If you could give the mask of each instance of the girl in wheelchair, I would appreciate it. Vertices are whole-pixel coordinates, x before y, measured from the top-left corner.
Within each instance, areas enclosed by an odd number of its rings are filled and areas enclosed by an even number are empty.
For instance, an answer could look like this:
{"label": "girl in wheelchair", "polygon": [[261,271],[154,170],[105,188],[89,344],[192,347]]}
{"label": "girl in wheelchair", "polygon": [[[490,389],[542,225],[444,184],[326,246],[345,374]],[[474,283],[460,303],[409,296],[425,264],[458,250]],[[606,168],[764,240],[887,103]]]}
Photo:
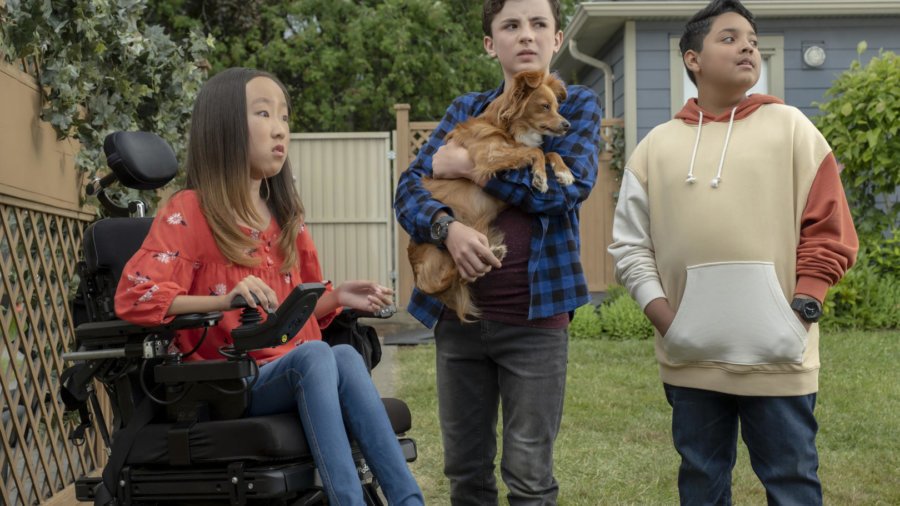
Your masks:
{"label": "girl in wheelchair", "polygon": [[[285,87],[272,74],[234,67],[215,75],[202,87],[193,110],[187,161],[187,189],[175,194],[158,213],[141,248],[126,265],[116,293],[115,306],[119,318],[143,325],[160,325],[180,314],[223,311],[223,320],[204,335],[202,330],[181,331],[174,342],[187,360],[220,359],[219,348],[230,344],[230,331],[239,325],[238,311],[230,311],[233,298],[239,295],[255,308],[254,295],[264,309],[274,309],[298,283],[323,281],[315,245],[304,225],[304,211],[296,190],[287,156],[290,105]],[[409,505],[423,504],[422,493],[408,468],[379,395],[358,352],[346,344],[332,348],[321,341],[321,332],[344,306],[372,313],[392,303],[392,290],[369,281],[350,281],[333,288],[329,285],[315,307],[315,316],[285,345],[251,352],[261,368],[252,389],[249,416],[298,411],[330,504],[363,505],[363,497],[347,434],[348,428],[381,485],[390,504]]]}

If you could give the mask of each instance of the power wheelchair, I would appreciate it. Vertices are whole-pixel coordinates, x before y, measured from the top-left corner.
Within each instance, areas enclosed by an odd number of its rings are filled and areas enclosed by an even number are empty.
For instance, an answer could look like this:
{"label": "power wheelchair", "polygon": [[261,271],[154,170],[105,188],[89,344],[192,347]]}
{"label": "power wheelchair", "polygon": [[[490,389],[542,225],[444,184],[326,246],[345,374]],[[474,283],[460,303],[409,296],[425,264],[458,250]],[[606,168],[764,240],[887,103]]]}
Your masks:
{"label": "power wheelchair", "polygon": [[[248,351],[281,344],[300,329],[313,312],[318,297],[325,289],[320,283],[299,284],[276,311],[265,318],[238,296],[231,307],[242,308],[241,325],[232,332],[233,345],[223,350],[222,360],[188,362],[170,345],[178,329],[213,327],[222,317],[221,313],[181,315],[167,324],[152,328],[134,325],[116,318],[113,299],[123,267],[142,244],[153,218],[143,218],[143,204],[133,201],[126,207],[112,201],[104,188],[117,180],[129,188],[156,190],[174,178],[178,166],[172,148],[156,135],[145,132],[117,132],[106,138],[104,147],[111,173],[88,184],[87,193],[96,195],[111,217],[94,222],[84,231],[83,260],[77,265],[81,284],[72,305],[77,349],[63,355],[65,360],[76,362],[61,377],[61,396],[68,411],[77,411],[81,419],[68,438],[75,443],[83,442],[87,428],[99,430],[109,457],[101,477],[82,477],[76,481],[76,499],[101,505],[174,504],[254,504],[299,505],[328,504],[297,413],[293,412],[271,416],[243,417],[258,368]],[[382,399],[408,463],[417,459],[415,441],[403,435],[412,427],[409,408],[399,399]],[[382,505],[377,484],[355,444],[354,456],[367,504]],[[94,386],[96,382],[108,392],[112,410],[111,431],[107,427]],[[358,315],[343,315],[344,328],[353,324]]]}

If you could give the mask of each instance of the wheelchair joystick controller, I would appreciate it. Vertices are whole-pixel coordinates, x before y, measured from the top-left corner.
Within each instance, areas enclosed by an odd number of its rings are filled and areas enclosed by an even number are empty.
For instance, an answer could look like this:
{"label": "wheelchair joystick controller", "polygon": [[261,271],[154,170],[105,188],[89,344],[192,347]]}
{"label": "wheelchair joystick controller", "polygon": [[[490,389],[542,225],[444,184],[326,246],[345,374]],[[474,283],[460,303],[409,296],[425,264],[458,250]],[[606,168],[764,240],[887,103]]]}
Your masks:
{"label": "wheelchair joystick controller", "polygon": [[267,318],[263,322],[261,315],[257,309],[247,307],[246,302],[242,296],[236,296],[231,303],[232,307],[245,307],[240,317],[241,325],[231,331],[234,351],[241,353],[256,349],[280,345],[289,341],[301,328],[314,313],[317,300],[325,291],[324,285],[317,283],[298,284],[281,303],[276,311],[268,313]]}
{"label": "wheelchair joystick controller", "polygon": [[[259,308],[261,304],[259,299],[255,294],[251,294],[255,303],[258,304],[256,308],[250,306],[247,300],[242,295],[236,295],[231,302],[231,309],[243,308],[239,319],[240,325],[236,328],[245,329],[251,328],[263,321]],[[271,316],[275,311],[267,311],[268,315]]]}

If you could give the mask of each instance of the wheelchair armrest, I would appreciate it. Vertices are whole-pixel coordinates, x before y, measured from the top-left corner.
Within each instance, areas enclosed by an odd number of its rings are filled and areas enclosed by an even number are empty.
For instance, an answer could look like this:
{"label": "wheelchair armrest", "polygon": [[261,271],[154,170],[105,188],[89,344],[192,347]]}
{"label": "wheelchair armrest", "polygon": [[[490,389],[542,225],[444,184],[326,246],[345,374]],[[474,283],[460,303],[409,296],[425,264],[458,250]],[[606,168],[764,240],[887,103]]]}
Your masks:
{"label": "wheelchair armrest", "polygon": [[[75,330],[75,334],[78,341],[83,344],[102,344],[106,345],[120,343],[124,340],[111,338],[126,338],[130,336],[165,333],[185,329],[207,327],[217,324],[222,318],[222,312],[211,312],[209,313],[196,313],[180,315],[168,323],[162,325],[149,327],[135,324],[122,320],[115,320],[85,323],[78,326]],[[95,342],[102,339],[104,342]]]}
{"label": "wheelchair armrest", "polygon": [[398,311],[395,305],[391,304],[376,312],[365,312],[347,307],[343,308],[341,313],[348,315],[349,318],[354,319],[364,318],[383,319],[389,319]]}

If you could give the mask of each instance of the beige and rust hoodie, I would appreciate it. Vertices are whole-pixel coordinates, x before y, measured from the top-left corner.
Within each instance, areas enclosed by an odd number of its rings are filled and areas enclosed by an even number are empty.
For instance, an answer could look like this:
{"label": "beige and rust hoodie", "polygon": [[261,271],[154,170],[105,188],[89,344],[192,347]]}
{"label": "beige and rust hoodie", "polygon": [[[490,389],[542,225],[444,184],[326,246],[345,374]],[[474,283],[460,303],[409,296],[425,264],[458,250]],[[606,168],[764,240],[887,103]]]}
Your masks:
{"label": "beige and rust hoodie", "polygon": [[691,99],[674,119],[653,129],[639,144],[627,164],[616,210],[610,251],[616,262],[616,275],[643,308],[654,299],[664,296],[677,314],[666,336],[656,336],[656,351],[662,380],[669,384],[741,395],[780,396],[809,394],[818,391],[819,333],[816,323],[807,331],[788,304],[797,293],[823,300],[829,287],[838,281],[855,260],[858,243],[834,157],[826,140],[802,112],[770,96],[753,94],[721,116],[712,116]]}

